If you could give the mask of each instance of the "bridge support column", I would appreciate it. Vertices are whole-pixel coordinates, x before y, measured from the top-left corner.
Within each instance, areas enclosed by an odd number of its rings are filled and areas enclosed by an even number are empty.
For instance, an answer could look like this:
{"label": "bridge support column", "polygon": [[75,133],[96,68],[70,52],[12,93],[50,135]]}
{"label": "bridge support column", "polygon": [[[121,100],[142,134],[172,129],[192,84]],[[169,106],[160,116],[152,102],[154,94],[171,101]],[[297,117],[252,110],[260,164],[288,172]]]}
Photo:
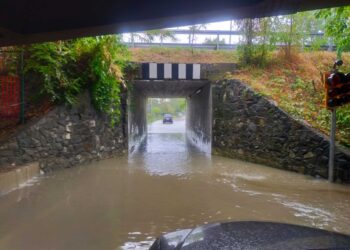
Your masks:
{"label": "bridge support column", "polygon": [[211,84],[207,83],[195,91],[187,97],[187,105],[188,103],[186,122],[186,128],[187,138],[190,143],[199,148],[200,151],[207,153],[211,153],[211,142],[212,120],[212,105],[211,88]]}
{"label": "bridge support column", "polygon": [[130,153],[134,152],[147,136],[147,121],[146,117],[147,97],[142,94],[142,93],[131,90],[128,94],[128,145]]}

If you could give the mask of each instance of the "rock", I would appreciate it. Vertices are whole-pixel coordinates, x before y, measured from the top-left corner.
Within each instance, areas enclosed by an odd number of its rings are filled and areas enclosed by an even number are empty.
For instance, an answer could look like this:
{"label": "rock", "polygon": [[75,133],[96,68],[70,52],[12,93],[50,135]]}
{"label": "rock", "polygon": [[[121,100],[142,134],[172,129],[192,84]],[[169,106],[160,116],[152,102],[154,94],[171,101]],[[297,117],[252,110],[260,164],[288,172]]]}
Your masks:
{"label": "rock", "polygon": [[94,120],[90,120],[90,124],[89,124],[91,128],[97,127],[96,126],[96,121]]}
{"label": "rock", "polygon": [[312,157],[316,156],[311,152],[307,152],[309,153],[304,154],[304,159],[314,158]]}
{"label": "rock", "polygon": [[254,123],[250,122],[248,124],[248,130],[251,132],[255,133],[257,131],[257,127]]}
{"label": "rock", "polygon": [[294,152],[292,151],[290,151],[289,156],[291,159],[294,159],[296,156]]}

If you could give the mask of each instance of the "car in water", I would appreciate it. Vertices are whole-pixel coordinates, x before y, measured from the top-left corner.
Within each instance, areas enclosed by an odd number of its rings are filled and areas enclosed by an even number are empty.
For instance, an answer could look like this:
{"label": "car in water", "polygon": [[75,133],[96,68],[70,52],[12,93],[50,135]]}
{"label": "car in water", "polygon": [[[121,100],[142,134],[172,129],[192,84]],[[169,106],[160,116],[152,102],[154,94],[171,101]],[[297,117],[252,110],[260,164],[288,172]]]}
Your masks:
{"label": "car in water", "polygon": [[328,231],[302,226],[282,223],[250,221],[239,221],[237,222],[227,222],[204,225],[193,229],[186,229],[165,234],[159,237],[151,246],[150,250],[178,250],[182,249],[191,250],[240,249],[274,249],[278,250],[285,249],[350,249],[350,236],[335,232]]}
{"label": "car in water", "polygon": [[163,117],[163,124],[168,124],[166,123],[172,124],[173,123],[173,119],[171,114],[164,114]]}

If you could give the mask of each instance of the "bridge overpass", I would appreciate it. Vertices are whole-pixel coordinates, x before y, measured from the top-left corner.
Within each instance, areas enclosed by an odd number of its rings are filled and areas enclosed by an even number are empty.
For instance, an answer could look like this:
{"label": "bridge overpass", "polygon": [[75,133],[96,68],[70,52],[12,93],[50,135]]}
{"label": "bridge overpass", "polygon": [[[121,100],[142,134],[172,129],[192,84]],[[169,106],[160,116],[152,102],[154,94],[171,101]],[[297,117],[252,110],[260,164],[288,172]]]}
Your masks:
{"label": "bridge overpass", "polygon": [[134,82],[134,86],[129,96],[128,122],[129,130],[129,148],[132,152],[140,145],[145,138],[147,133],[146,108],[147,98],[185,98],[187,102],[186,125],[186,132],[188,141],[206,153],[211,153],[212,110],[211,95],[211,83],[205,78],[204,70],[200,64],[156,63],[142,63],[140,69],[140,74]]}
{"label": "bridge overpass", "polygon": [[[129,146],[131,154],[147,137],[146,114],[146,102],[148,97],[181,97],[186,98],[188,106],[186,117],[187,123],[186,133],[188,142],[205,152],[262,164],[274,167],[326,178],[328,174],[329,139],[325,135],[321,134],[300,121],[296,121],[273,103],[238,80],[227,80],[221,75],[228,71],[234,72],[234,64],[167,64],[147,63],[139,66],[139,73],[133,82],[133,87],[128,89],[128,101],[126,102],[123,94],[120,108],[121,120],[112,128],[107,116],[96,111],[92,105],[88,93],[82,94],[75,107],[58,106],[38,120],[30,123],[8,140],[2,142],[0,150],[0,168],[4,166],[39,161],[41,169],[48,171],[57,168],[69,167],[89,161],[126,153]],[[350,182],[350,154],[338,148],[336,156],[336,178],[345,182]]]}
{"label": "bridge overpass", "polygon": [[307,10],[348,5],[349,0],[220,0],[195,0],[189,1],[185,0],[171,1],[152,0],[140,1],[135,0],[89,1],[78,0],[74,1],[64,0],[59,1],[33,0],[2,0],[0,4],[0,46],[4,46],[28,43],[67,39],[79,37],[142,31],[146,30],[211,22],[244,18],[252,18],[293,13]]}
{"label": "bridge overpass", "polygon": [[[146,104],[148,98],[158,97],[162,98],[181,97],[187,99],[186,128],[186,136],[189,143],[204,153],[212,153],[258,163],[313,175],[327,177],[329,144],[328,138],[302,123],[295,120],[274,104],[251,89],[243,83],[236,80],[217,80],[217,73],[234,72],[236,66],[232,64],[182,64],[144,63],[139,65],[139,73],[133,83],[133,87],[128,94],[128,136],[129,150],[132,154],[147,138]],[[350,179],[350,155],[345,152],[339,151],[337,160],[338,178],[343,179]]]}

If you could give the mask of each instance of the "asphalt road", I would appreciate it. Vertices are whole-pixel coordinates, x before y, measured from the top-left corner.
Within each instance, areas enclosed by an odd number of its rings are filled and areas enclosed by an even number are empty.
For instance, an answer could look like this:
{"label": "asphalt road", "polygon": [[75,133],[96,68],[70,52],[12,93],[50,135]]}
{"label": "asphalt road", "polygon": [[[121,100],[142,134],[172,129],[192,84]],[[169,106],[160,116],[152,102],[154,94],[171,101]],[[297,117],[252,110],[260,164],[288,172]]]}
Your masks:
{"label": "asphalt road", "polygon": [[148,125],[148,133],[185,133],[186,127],[185,123],[185,119],[181,118],[177,119],[174,119],[173,124],[163,124],[162,120],[159,120],[152,123]]}

